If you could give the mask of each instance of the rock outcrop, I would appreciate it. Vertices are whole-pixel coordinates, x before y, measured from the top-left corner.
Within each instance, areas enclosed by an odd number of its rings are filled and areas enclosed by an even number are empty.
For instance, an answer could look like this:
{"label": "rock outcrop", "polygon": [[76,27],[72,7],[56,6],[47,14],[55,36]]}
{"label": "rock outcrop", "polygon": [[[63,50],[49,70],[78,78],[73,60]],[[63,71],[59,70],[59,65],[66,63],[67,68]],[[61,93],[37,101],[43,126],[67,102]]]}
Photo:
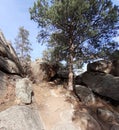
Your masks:
{"label": "rock outcrop", "polygon": [[76,82],[76,84],[82,85],[86,86],[92,90],[90,91],[92,91],[100,95],[106,97],[104,98],[109,98],[111,101],[111,99],[117,101],[119,101],[119,97],[118,93],[119,89],[119,82],[118,71],[119,61],[117,60],[110,61],[108,62],[109,61],[99,60],[101,61],[92,62],[94,63],[89,63],[87,66],[87,71],[83,73],[84,74],[78,76],[75,78]]}
{"label": "rock outcrop", "polygon": [[112,69],[112,62],[110,61],[101,60],[91,63],[90,62],[87,66],[87,71],[92,72],[92,71],[95,72],[99,72],[110,73]]}
{"label": "rock outcrop", "polygon": [[57,71],[57,66],[49,64],[49,63],[37,60],[38,61],[31,62],[31,68],[30,66],[31,70],[31,73],[32,77],[31,78],[34,82],[39,83],[42,81],[50,81],[50,79],[56,75]]}
{"label": "rock outcrop", "polygon": [[84,86],[80,85],[75,85],[75,90],[77,95],[80,99],[82,102],[83,103],[86,105],[90,105],[88,104],[92,105],[90,104],[95,104],[96,100],[94,95],[92,91],[88,88]]}
{"label": "rock outcrop", "polygon": [[43,130],[43,125],[38,114],[37,110],[33,110],[33,109],[27,106],[14,106],[6,110],[1,112],[0,115],[0,130]]}
{"label": "rock outcrop", "polygon": [[101,72],[114,75],[115,76],[119,76],[119,60],[105,61],[107,60],[98,60],[100,61],[96,61],[92,63],[89,63],[87,66],[87,71],[90,72]]}
{"label": "rock outcrop", "polygon": [[1,71],[0,72],[0,99],[3,95],[4,97],[5,92],[6,94],[8,82],[7,75]]}
{"label": "rock outcrop", "polygon": [[10,106],[14,104],[15,96],[15,86],[16,80],[22,78],[24,74],[24,72],[21,64],[14,49],[10,43],[11,42],[7,42],[2,32],[0,32],[0,104],[1,106],[0,111],[4,109],[8,108],[8,106]]}
{"label": "rock outcrop", "polygon": [[107,74],[96,72],[84,72],[86,73],[82,74],[82,82],[88,86],[91,90],[103,96],[108,97],[114,100],[119,101],[119,93],[118,95],[119,87],[119,77],[115,77],[109,74]]}
{"label": "rock outcrop", "polygon": [[[5,40],[4,36],[0,32],[0,130],[62,130],[119,130],[119,116],[118,109],[110,103],[105,101],[106,100],[101,99],[99,95],[112,99],[119,102],[119,77],[119,73],[118,69],[119,61],[108,62],[106,61],[99,61],[88,65],[88,71],[76,77],[75,83],[80,85],[75,86],[76,93],[67,90],[64,86],[64,81],[67,84],[68,75],[66,69],[64,72],[59,69],[58,73],[58,65],[52,65],[39,59],[31,63],[24,63],[21,65],[19,60],[12,46]],[[21,77],[25,74],[27,74],[27,78]],[[56,80],[60,82],[60,86],[56,81]],[[31,82],[34,81],[34,84]]]}
{"label": "rock outcrop", "polygon": [[0,70],[5,72],[6,73],[13,74],[17,74],[23,76],[24,72],[21,64],[18,58],[14,49],[10,43],[9,41],[8,43],[4,37],[3,33],[1,31],[0,33]]}

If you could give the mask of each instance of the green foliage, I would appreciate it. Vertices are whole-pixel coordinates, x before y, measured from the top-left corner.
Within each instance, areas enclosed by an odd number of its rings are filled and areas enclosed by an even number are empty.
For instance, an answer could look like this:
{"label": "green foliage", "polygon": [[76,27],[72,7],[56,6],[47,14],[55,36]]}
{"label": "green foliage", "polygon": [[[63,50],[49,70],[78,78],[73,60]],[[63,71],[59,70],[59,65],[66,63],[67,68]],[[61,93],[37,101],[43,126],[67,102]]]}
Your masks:
{"label": "green foliage", "polygon": [[18,57],[19,57],[21,62],[24,62],[32,60],[31,59],[30,53],[32,49],[31,47],[31,43],[29,41],[29,32],[25,29],[23,28],[25,27],[20,27],[19,30],[17,37],[15,39],[15,44],[14,42],[16,50],[16,51],[18,55]]}
{"label": "green foliage", "polygon": [[[117,32],[117,30],[119,27],[118,20],[119,22],[119,8],[116,6],[112,4],[111,0],[49,0],[51,1],[45,0],[37,0],[34,4],[33,8],[30,9],[31,19],[38,23],[40,30],[39,37],[40,41],[45,38],[45,40],[47,36],[49,42],[49,46],[53,47],[55,49],[53,50],[58,50],[59,55],[64,58],[64,56],[69,66],[69,70],[70,74],[69,76],[72,76],[73,63],[78,59],[86,59],[83,57],[90,57],[90,55],[93,55],[97,53],[102,48],[103,44],[108,43],[111,41],[112,37],[116,36]],[[70,78],[71,82],[73,81]]]}
{"label": "green foliage", "polygon": [[[50,44],[53,43],[51,46],[58,46],[64,53],[64,51],[68,51],[67,49],[69,46],[69,40],[72,38],[75,50],[75,56],[77,57],[81,56],[81,53],[84,53],[85,50],[87,51],[87,49],[85,49],[85,43],[86,42],[91,45],[91,47],[98,48],[104,44],[109,42],[113,36],[115,36],[117,32],[118,26],[117,21],[118,23],[119,17],[118,8],[117,6],[113,6],[112,2],[109,0],[57,0],[50,0],[49,2],[46,0],[38,0],[38,1],[34,3],[34,5],[32,9],[30,9],[31,17],[34,21],[38,23],[38,24],[41,29],[39,36],[41,42],[41,38],[45,38],[50,35]],[[54,44],[59,44],[57,45]],[[65,55],[66,56],[69,54]]]}

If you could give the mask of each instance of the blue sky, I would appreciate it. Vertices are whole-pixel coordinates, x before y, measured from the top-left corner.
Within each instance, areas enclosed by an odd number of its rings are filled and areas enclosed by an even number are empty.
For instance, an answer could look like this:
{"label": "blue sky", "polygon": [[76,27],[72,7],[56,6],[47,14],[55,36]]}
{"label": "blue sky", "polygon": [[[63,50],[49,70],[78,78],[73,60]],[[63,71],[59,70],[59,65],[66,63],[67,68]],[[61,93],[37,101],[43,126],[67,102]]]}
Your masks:
{"label": "blue sky", "polygon": [[[34,23],[36,22],[30,20],[29,7],[32,7],[35,0],[0,0],[0,28],[4,34],[7,40],[12,41],[10,42],[14,43],[14,40],[18,33],[18,29],[20,26],[24,26],[24,28],[28,30],[30,32],[30,36],[29,39],[32,44],[33,50],[31,54],[33,60],[42,56],[42,53],[45,48],[45,46],[41,46],[41,45],[37,43],[37,39],[36,39],[38,32],[37,23]],[[114,3],[119,5],[119,0],[112,0]]]}
{"label": "blue sky", "polygon": [[24,26],[24,28],[28,30],[30,34],[29,39],[32,44],[33,48],[33,52],[32,50],[31,55],[33,60],[42,56],[42,51],[46,48],[37,43],[37,39],[36,39],[38,32],[37,23],[34,23],[36,22],[30,20],[29,7],[32,7],[35,0],[0,0],[0,28],[4,34],[7,40],[12,41],[10,42],[14,43],[14,40],[18,33],[18,30],[20,26]]}

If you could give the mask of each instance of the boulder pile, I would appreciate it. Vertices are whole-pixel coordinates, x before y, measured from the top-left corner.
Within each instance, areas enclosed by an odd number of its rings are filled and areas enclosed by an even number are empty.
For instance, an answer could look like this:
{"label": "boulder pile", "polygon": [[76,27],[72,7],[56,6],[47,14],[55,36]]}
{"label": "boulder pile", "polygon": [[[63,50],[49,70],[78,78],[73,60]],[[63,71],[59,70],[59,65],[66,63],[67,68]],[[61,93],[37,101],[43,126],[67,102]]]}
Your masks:
{"label": "boulder pile", "polygon": [[119,93],[118,95],[119,87],[119,60],[110,61],[100,60],[101,61],[92,62],[94,63],[89,63],[87,66],[87,71],[83,73],[83,74],[76,77],[76,84],[83,85],[87,87],[92,91],[102,96],[113,100],[117,102],[119,102]]}
{"label": "boulder pile", "polygon": [[35,106],[30,105],[32,102],[33,91],[33,87],[32,82],[27,78],[23,78],[25,77],[26,69],[24,72],[24,68],[19,59],[15,51],[10,42],[7,42],[2,32],[0,32],[0,130],[42,130],[43,128],[42,123],[39,116],[38,112]]}
{"label": "boulder pile", "polygon": [[[76,77],[75,93],[68,90],[64,87],[63,80],[67,82],[68,76],[67,70],[61,71],[58,67],[58,65],[50,64],[39,59],[30,63],[21,63],[15,51],[10,43],[6,41],[1,31],[0,33],[0,130],[119,130],[119,113],[118,106],[114,106],[111,102],[115,102],[119,105],[119,68],[119,60],[109,61],[105,61],[103,60],[88,64],[87,71],[80,75]],[[60,85],[55,82],[48,82],[55,79],[59,79]],[[106,97],[106,100],[102,99]]]}
{"label": "boulder pile", "polygon": [[24,72],[23,68],[15,51],[10,42],[7,41],[4,36],[2,32],[0,32],[0,104],[2,104],[7,103],[9,99],[15,100],[14,99],[15,95],[14,91],[15,93],[15,86],[16,80],[22,78],[24,76]]}

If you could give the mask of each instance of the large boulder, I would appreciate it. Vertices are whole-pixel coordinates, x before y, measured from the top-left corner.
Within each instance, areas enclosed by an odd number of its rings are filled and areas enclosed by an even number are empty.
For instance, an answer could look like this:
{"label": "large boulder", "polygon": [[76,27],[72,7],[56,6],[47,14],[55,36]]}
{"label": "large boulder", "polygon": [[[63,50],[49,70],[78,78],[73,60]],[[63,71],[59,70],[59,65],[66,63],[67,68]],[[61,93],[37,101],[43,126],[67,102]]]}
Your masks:
{"label": "large boulder", "polygon": [[7,58],[4,58],[0,56],[0,70],[2,70],[4,72],[11,74],[20,74],[20,71],[18,67],[15,63],[16,62],[14,62],[11,60]]}
{"label": "large boulder", "polygon": [[75,85],[75,91],[77,95],[83,103],[87,105],[91,105],[95,103],[96,101],[95,97],[91,90],[88,88],[84,86],[80,85]]}
{"label": "large boulder", "polygon": [[118,95],[119,89],[119,77],[115,77],[109,74],[107,74],[96,72],[86,72],[82,74],[82,82],[87,86],[93,91],[99,94],[100,95],[111,98],[111,99],[119,101],[119,93]]}
{"label": "large boulder", "polygon": [[43,125],[41,121],[38,113],[36,109],[35,111],[34,109],[27,106],[14,106],[4,111],[0,112],[0,130],[43,130]]}
{"label": "large boulder", "polygon": [[119,60],[105,61],[107,60],[98,60],[100,61],[96,61],[92,63],[89,63],[87,66],[87,71],[92,72],[101,72],[114,75],[115,76],[119,76]]}
{"label": "large boulder", "polygon": [[8,73],[15,74],[13,73],[23,76],[24,73],[23,68],[20,62],[14,49],[10,43],[11,42],[7,42],[2,32],[0,32],[0,70],[5,72]]}
{"label": "large boulder", "polygon": [[110,61],[102,60],[98,60],[100,61],[96,61],[92,63],[89,63],[87,66],[87,71],[93,72],[91,71],[95,72],[98,71],[99,72],[110,73],[112,68],[112,62]]}
{"label": "large boulder", "polygon": [[16,86],[15,90],[16,94],[16,98],[17,100],[16,101],[20,103],[28,104],[32,102],[32,93],[33,89],[32,91],[32,85],[31,81],[27,78],[22,78],[24,79],[18,79],[20,80],[16,81]]}
{"label": "large boulder", "polygon": [[50,63],[38,61],[33,61],[35,62],[31,62],[31,72],[32,78],[31,79],[38,83],[42,81],[48,81],[53,77],[56,75],[57,71],[57,66],[49,64]]}

